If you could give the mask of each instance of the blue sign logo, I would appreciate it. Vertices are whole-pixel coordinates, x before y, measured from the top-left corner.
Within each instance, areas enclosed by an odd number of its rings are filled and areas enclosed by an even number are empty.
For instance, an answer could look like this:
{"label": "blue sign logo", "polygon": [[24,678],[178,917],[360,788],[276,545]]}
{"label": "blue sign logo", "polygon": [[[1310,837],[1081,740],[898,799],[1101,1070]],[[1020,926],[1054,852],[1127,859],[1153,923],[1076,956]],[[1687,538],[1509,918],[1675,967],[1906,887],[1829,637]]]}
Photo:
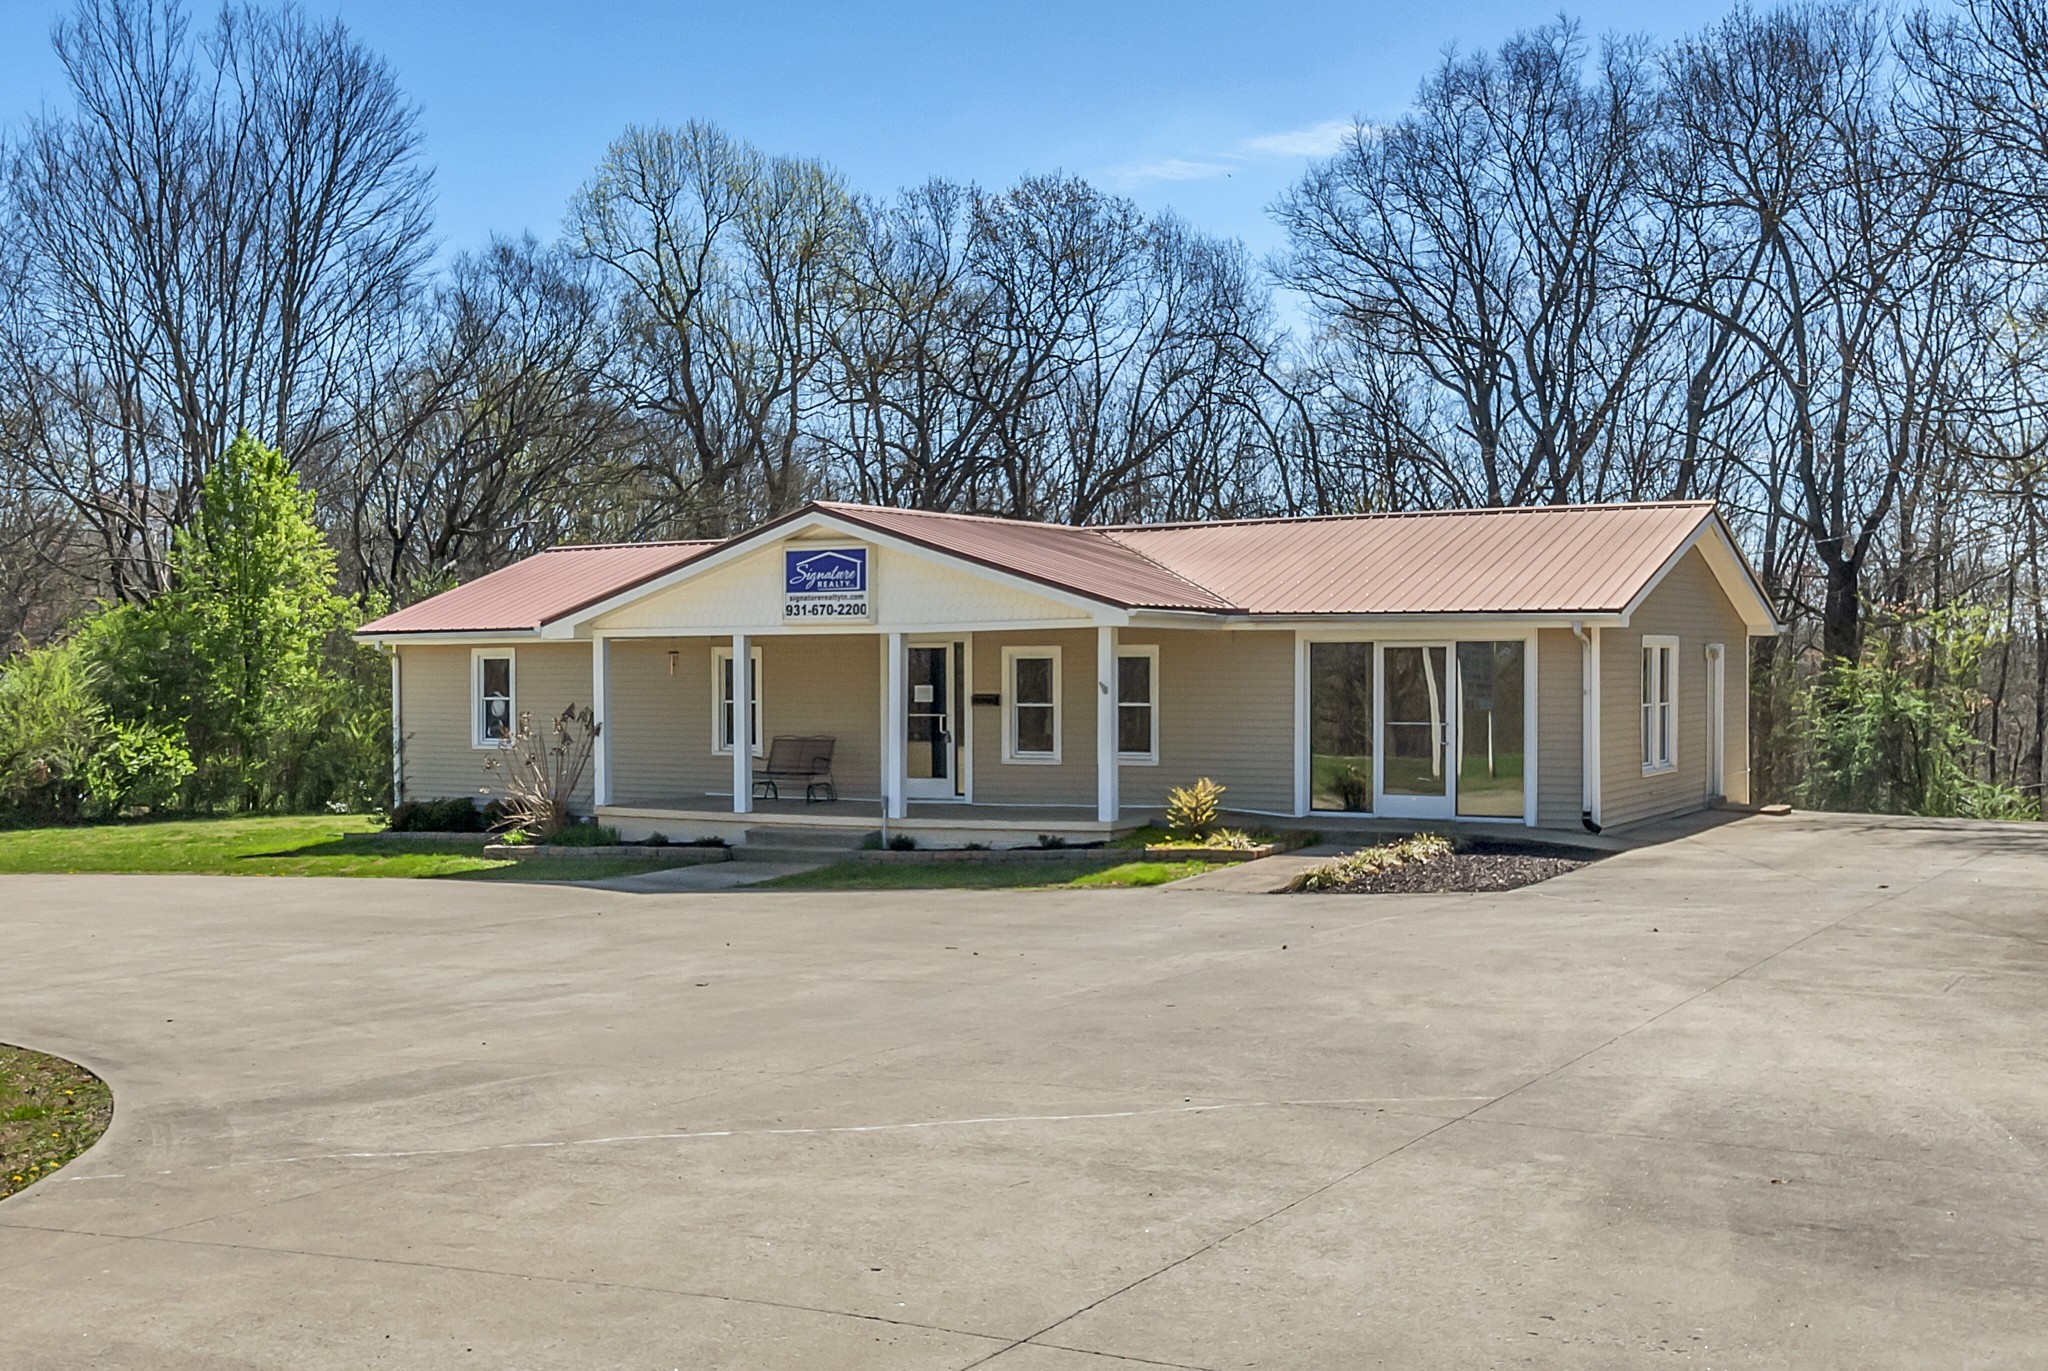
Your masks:
{"label": "blue sign logo", "polygon": [[788,549],[785,553],[786,595],[858,594],[866,592],[867,548],[858,547],[845,549],[803,550]]}

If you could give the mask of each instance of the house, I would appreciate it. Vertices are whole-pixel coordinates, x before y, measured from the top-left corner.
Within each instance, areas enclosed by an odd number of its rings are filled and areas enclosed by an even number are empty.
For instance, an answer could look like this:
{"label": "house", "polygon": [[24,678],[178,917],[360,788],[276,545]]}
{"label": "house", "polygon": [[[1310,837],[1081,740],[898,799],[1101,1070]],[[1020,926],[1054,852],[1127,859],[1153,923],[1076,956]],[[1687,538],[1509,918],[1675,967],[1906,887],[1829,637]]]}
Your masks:
{"label": "house", "polygon": [[[1748,638],[1778,632],[1768,600],[1712,502],[1668,502],[1082,528],[820,501],[730,540],[554,548],[366,625],[359,636],[391,651],[395,792],[411,799],[489,793],[485,761],[524,715],[543,721],[572,704],[592,704],[604,726],[582,801],[627,836],[729,837],[780,824],[874,828],[882,817],[930,843],[1098,838],[1151,818],[1172,787],[1212,776],[1234,813],[1332,822],[1363,815],[1561,829],[1615,827],[1748,796]],[[776,737],[830,738],[832,789],[756,784]]]}

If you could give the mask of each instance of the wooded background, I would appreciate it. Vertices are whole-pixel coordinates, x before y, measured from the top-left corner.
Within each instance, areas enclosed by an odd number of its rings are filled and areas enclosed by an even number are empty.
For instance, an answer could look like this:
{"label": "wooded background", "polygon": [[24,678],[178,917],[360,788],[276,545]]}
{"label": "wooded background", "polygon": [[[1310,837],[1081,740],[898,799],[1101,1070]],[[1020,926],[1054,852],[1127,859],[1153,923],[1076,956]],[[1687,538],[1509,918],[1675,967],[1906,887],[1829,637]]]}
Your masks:
{"label": "wooded background", "polygon": [[[0,629],[11,652],[58,640],[101,604],[144,604],[175,588],[177,535],[195,525],[207,476],[240,429],[275,449],[312,495],[346,595],[406,602],[557,542],[726,535],[818,496],[1079,523],[1710,496],[1721,501],[1791,633],[1755,646],[1757,793],[1873,807],[2017,812],[2040,797],[2048,716],[2048,619],[2043,612],[2044,439],[2048,439],[2048,0],[1974,0],[1928,9],[1846,3],[1734,12],[1712,29],[1663,46],[1557,23],[1440,64],[1398,121],[1362,126],[1273,206],[1290,245],[1271,260],[1065,175],[1030,176],[1009,187],[855,188],[822,162],[768,155],[709,123],[625,128],[564,212],[562,236],[438,254],[418,117],[386,64],[339,25],[254,6],[195,17],[173,0],[85,0],[53,32],[74,102],[27,117],[0,151]],[[1951,768],[1977,799],[1934,799],[1928,766]]]}

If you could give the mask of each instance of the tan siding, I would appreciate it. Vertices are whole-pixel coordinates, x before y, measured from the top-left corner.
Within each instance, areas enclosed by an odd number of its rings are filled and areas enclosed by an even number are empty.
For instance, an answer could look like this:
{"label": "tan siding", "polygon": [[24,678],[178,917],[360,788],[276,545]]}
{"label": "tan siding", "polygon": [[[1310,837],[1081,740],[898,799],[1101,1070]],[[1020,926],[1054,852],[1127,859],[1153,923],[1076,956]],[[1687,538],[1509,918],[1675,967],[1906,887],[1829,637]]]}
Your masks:
{"label": "tan siding", "polygon": [[[1747,795],[1747,630],[1699,551],[1690,551],[1637,610],[1628,629],[1604,629],[1601,636],[1603,824],[1613,827],[1703,807],[1708,802],[1706,644],[1723,643],[1726,664],[1726,788],[1731,798]],[[1641,763],[1642,638],[1646,635],[1677,636],[1677,766],[1669,772],[1644,776]]]}
{"label": "tan siding", "polygon": [[1294,798],[1295,637],[1291,631],[1141,631],[1122,633],[1122,644],[1159,646],[1160,763],[1156,766],[1126,765],[1121,770],[1120,793],[1125,808],[1162,808],[1167,790],[1206,776],[1226,786],[1225,804],[1228,808],[1269,813],[1292,813]]}
{"label": "tan siding", "polygon": [[[615,804],[649,803],[699,795],[712,789],[730,790],[730,759],[712,754],[712,640],[703,638],[614,640],[611,652],[611,695],[608,727],[611,734],[612,793]],[[672,674],[669,652],[676,653]]]}
{"label": "tan siding", "polygon": [[[834,736],[834,771],[841,796],[848,799],[876,800],[880,793],[882,639],[875,636],[808,635],[761,638],[764,728],[769,738],[782,734]],[[784,798],[802,798],[801,791],[791,791]],[[709,741],[708,712],[704,732]],[[730,790],[729,780],[717,788]]]}
{"label": "tan siding", "polygon": [[1582,734],[1583,730],[1582,651],[1580,641],[1570,630],[1546,629],[1537,632],[1537,794],[1538,824],[1548,827],[1579,828],[1582,814]]}
{"label": "tan siding", "polygon": [[[1095,796],[1095,630],[1083,629],[972,634],[972,693],[998,693],[1004,696],[1003,707],[973,706],[973,800],[985,804],[1094,805]],[[1002,758],[1003,708],[1008,708],[1003,666],[1004,647],[1060,647],[1061,740],[1059,764],[1005,763]]]}
{"label": "tan siding", "polygon": [[[471,646],[418,646],[400,647],[404,791],[408,798],[425,799],[466,795],[491,797],[499,793],[499,776],[484,769],[493,749],[473,747]],[[515,657],[515,708],[540,729],[569,705],[589,705],[592,698],[592,650],[590,644],[521,644],[504,649]],[[575,796],[578,804],[588,807],[592,778],[587,772]]]}

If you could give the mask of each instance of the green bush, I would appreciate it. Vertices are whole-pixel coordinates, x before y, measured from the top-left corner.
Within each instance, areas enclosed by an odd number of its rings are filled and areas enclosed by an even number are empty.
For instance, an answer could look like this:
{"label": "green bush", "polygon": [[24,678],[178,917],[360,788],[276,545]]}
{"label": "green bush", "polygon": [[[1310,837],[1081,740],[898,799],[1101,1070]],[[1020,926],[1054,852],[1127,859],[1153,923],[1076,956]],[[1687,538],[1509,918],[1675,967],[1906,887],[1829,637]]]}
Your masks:
{"label": "green bush", "polygon": [[95,691],[93,667],[75,644],[66,643],[20,653],[0,670],[0,804],[17,821],[78,819],[87,795],[87,767],[108,728],[106,712]]}
{"label": "green bush", "polygon": [[544,839],[547,844],[557,846],[584,847],[611,846],[620,844],[620,837],[616,828],[592,823],[576,823],[561,827]]}
{"label": "green bush", "polygon": [[390,831],[401,832],[482,833],[491,827],[490,816],[466,796],[441,799],[402,802],[392,809],[388,826]]}
{"label": "green bush", "polygon": [[95,812],[108,815],[155,811],[175,807],[182,789],[196,768],[180,731],[143,724],[114,724],[86,764],[86,786]]}

